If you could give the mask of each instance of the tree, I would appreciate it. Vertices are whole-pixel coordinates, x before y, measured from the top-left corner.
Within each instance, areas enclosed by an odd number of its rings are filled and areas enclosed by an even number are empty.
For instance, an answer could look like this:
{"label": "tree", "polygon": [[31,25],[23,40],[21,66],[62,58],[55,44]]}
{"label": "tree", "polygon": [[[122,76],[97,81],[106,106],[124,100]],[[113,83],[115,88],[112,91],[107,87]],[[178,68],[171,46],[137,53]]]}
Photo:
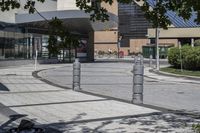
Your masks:
{"label": "tree", "polygon": [[58,20],[60,19],[54,18],[48,23],[49,25],[49,31],[48,29],[49,35],[48,44],[47,48],[49,52],[49,58],[52,57],[54,57],[58,55],[59,53],[60,55],[60,44],[61,46],[59,39],[58,41],[58,37],[63,33],[60,32],[64,32],[61,30],[63,29],[62,22],[63,21]]}
{"label": "tree", "polygon": [[[8,11],[13,9],[17,9],[21,7],[22,6],[20,2],[20,0],[1,0],[0,5],[1,12],[2,11]],[[26,2],[23,6],[23,8],[28,10],[30,14],[31,13],[34,13],[35,11],[35,4],[36,2],[40,2],[42,3],[46,1],[44,0],[26,0]]]}
{"label": "tree", "polygon": [[48,43],[49,43],[47,47],[49,52],[49,57],[54,57],[61,53],[62,50],[63,56],[63,62],[64,60],[64,51],[68,50],[69,52],[69,62],[73,61],[71,59],[72,56],[71,51],[72,50],[77,48],[79,44],[79,40],[80,40],[78,36],[71,33],[67,30],[68,28],[64,25],[62,21],[55,17],[50,21],[49,22],[49,39]]}
{"label": "tree", "polygon": [[[191,18],[193,12],[197,13],[196,14],[196,17],[195,22],[196,20],[197,24],[200,24],[200,1],[198,0],[150,0],[116,0],[120,3],[130,3],[135,4],[135,2],[143,2],[141,8],[144,12],[147,19],[152,23],[153,27],[161,27],[165,29],[171,24],[171,22],[169,18],[166,14],[167,11],[172,11],[176,12],[179,17],[180,15],[183,19],[187,20]],[[87,4],[92,1],[90,0],[76,0],[78,8],[79,7],[86,12],[92,13],[91,15],[91,19],[94,20],[98,20],[105,21],[109,19],[109,16],[105,13],[107,13],[107,10],[105,8],[97,6],[96,7],[97,3],[101,3],[103,2],[107,3],[111,5],[112,4],[114,0],[94,0],[96,4],[91,5]],[[153,1],[153,5],[152,3]]]}
{"label": "tree", "polygon": [[194,46],[200,46],[200,39],[197,39],[196,41],[195,39]]}
{"label": "tree", "polygon": [[[150,0],[120,0],[116,0],[120,3],[130,3],[135,4],[135,2],[143,2],[141,8],[144,12],[147,19],[152,23],[153,27],[158,27],[158,26],[166,29],[169,24],[170,26],[171,22],[168,16],[166,16],[166,12],[169,11],[173,11],[177,13],[177,15],[183,17],[183,19],[187,20],[187,19],[191,18],[193,12],[197,13],[196,14],[196,18],[195,20],[197,24],[200,24],[200,1],[198,0],[151,0],[153,2],[153,6],[149,3],[151,3]],[[114,0],[76,0],[76,4],[80,9],[85,11],[86,13],[90,13],[91,19],[92,21],[98,20],[103,21],[103,22],[108,20],[109,18],[107,11],[104,7],[98,6],[103,2],[110,4],[111,6]],[[0,9],[3,11],[8,11],[12,9],[18,8],[23,5],[20,5],[20,0],[2,0],[0,3]],[[26,4],[22,6],[24,6],[24,8],[29,10],[29,13],[34,13],[35,9],[35,2],[43,2],[46,0],[27,0]]]}

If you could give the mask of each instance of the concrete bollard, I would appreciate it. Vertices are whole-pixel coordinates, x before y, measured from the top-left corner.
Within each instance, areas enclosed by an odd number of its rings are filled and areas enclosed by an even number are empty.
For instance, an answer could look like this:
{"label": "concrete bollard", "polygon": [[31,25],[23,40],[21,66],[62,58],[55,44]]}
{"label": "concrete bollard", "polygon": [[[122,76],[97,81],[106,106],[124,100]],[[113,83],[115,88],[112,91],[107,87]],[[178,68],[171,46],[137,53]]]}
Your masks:
{"label": "concrete bollard", "polygon": [[153,57],[154,56],[150,55],[149,60],[149,67],[151,67],[152,69],[153,59],[152,61]]}
{"label": "concrete bollard", "polygon": [[78,91],[82,90],[80,88],[80,83],[81,69],[81,65],[79,61],[79,59],[75,59],[75,62],[73,64],[73,87],[72,85],[73,90]]}
{"label": "concrete bollard", "polygon": [[143,57],[141,56],[135,58],[135,63],[133,69],[133,93],[132,102],[135,104],[142,104],[143,102],[143,84],[144,76],[144,72]]}

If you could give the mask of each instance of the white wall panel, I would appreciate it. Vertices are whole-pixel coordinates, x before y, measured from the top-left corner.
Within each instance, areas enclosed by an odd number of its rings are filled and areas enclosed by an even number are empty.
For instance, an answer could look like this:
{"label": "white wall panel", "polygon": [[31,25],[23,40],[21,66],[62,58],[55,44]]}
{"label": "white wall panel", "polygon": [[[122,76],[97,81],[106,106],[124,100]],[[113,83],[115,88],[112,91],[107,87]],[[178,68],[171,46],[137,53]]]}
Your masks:
{"label": "white wall panel", "polygon": [[57,0],[57,10],[78,10],[80,9],[76,7],[76,0]]}

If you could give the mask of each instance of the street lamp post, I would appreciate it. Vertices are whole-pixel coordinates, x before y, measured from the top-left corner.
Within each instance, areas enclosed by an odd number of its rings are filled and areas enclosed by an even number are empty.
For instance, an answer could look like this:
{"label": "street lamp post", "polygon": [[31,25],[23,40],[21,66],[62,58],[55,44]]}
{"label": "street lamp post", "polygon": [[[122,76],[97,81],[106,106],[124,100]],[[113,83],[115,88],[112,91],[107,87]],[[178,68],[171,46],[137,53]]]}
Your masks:
{"label": "street lamp post", "polygon": [[119,53],[121,42],[122,36],[120,35],[118,35],[118,39],[117,48],[118,53],[117,51],[118,55],[118,59],[119,57]]}
{"label": "street lamp post", "polygon": [[183,72],[183,67],[182,54],[181,46],[181,42],[178,42],[179,49],[180,53],[180,60],[181,68],[181,72]]}
{"label": "street lamp post", "polygon": [[[160,67],[159,64],[160,66],[159,61],[159,22],[157,21],[157,26],[155,31],[155,35],[156,49],[156,69],[158,72]],[[159,19],[159,14],[157,10],[157,20],[160,20]],[[159,1],[160,0],[156,0],[156,7],[157,5],[157,4]]]}
{"label": "street lamp post", "polygon": [[156,34],[155,32],[156,36],[156,41],[155,39],[156,43],[156,69],[158,72],[160,67],[159,64],[160,66],[159,61],[159,30],[157,26],[156,30]]}
{"label": "street lamp post", "polygon": [[37,70],[37,62],[38,54],[38,50],[36,48],[35,53],[35,70]]}

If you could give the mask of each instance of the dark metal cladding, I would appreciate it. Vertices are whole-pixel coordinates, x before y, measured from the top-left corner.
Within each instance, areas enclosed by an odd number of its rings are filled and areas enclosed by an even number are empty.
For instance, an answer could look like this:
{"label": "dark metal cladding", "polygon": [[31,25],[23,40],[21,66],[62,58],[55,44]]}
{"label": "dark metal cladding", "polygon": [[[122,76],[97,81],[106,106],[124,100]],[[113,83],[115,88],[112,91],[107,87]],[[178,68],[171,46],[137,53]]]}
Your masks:
{"label": "dark metal cladding", "polygon": [[139,6],[135,3],[131,3],[133,4],[119,4],[119,11],[118,9],[119,17],[119,34],[122,35],[123,35],[123,37],[121,41],[121,47],[129,47],[129,39],[146,38],[147,32],[148,27],[150,27],[150,24],[149,23],[144,16],[144,14],[141,10]]}

